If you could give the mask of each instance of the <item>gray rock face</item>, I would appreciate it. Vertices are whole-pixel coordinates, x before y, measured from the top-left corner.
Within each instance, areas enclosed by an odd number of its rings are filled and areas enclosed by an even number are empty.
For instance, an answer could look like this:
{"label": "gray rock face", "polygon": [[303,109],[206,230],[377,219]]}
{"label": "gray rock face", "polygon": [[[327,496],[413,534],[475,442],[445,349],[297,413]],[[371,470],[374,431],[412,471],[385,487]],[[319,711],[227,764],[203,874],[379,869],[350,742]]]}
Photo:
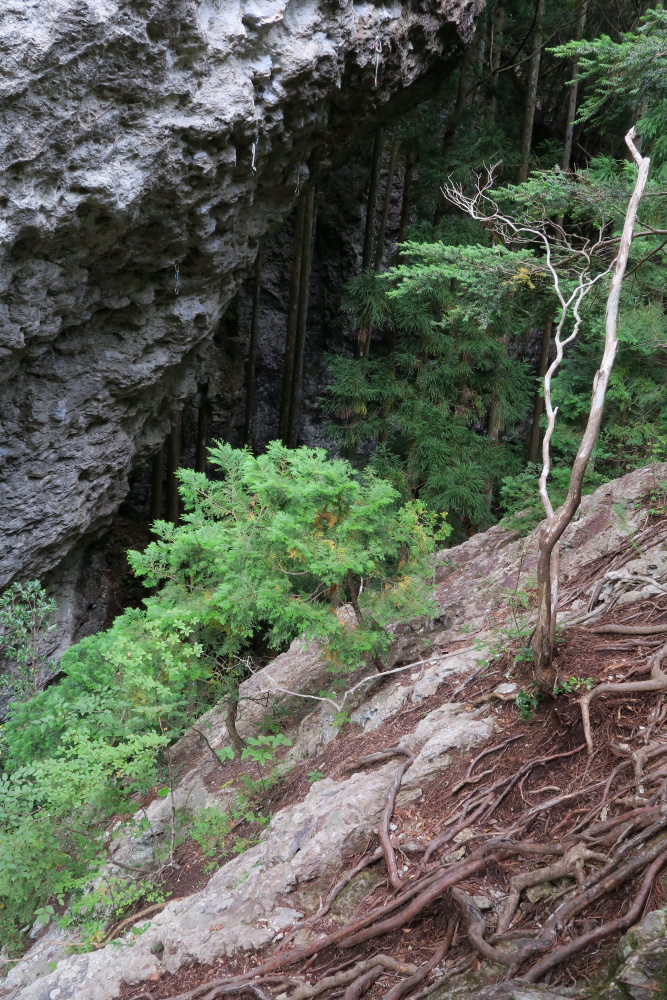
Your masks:
{"label": "gray rock face", "polygon": [[[506,604],[508,593],[527,586],[536,579],[538,528],[525,538],[497,524],[486,532],[475,535],[462,544],[439,553],[438,585],[436,596],[439,606],[448,614],[449,626],[442,635],[442,641],[449,641],[463,625],[471,636],[489,629],[492,610]],[[569,584],[592,562],[624,545],[631,534],[642,530],[646,523],[643,499],[667,479],[667,463],[656,463],[603,485],[592,494],[583,498],[574,519],[564,533],[560,546],[560,623],[572,622],[586,612],[593,587],[592,583],[582,594],[569,594]],[[635,601],[645,596],[646,574],[660,582],[667,573],[667,545],[662,541],[624,563],[621,581],[608,578],[619,574],[607,574],[608,583],[595,600],[593,611],[599,614],[627,589],[626,601]]]}
{"label": "gray rock face", "polygon": [[[121,983],[136,984],[156,973],[177,970],[188,961],[211,963],[218,958],[267,946],[282,929],[290,926],[302,916],[298,890],[339,870],[345,858],[362,848],[377,825],[395,768],[390,764],[371,774],[359,774],[340,784],[328,779],[315,783],[303,803],[275,815],[265,840],[218,870],[201,892],[169,904],[136,941],[130,934],[121,949],[109,947],[90,954],[65,959],[52,974],[42,976],[21,990],[20,986],[47,971],[49,965],[36,947],[33,968],[25,963],[7,977],[5,987],[20,987],[14,995],[29,1000],[110,1000],[119,994]],[[290,906],[281,901],[286,895],[295,902]]]}
{"label": "gray rock face", "polygon": [[581,1000],[586,996],[580,988],[553,988],[546,986],[522,984],[514,982],[492,984],[482,988],[478,986],[464,986],[446,987],[432,994],[433,1000],[567,1000],[571,998]]}
{"label": "gray rock face", "polygon": [[[360,134],[421,96],[458,55],[461,40],[470,35],[481,0],[433,0],[384,4],[347,2],[342,8],[333,0],[242,0],[6,0],[0,12],[0,351],[3,385],[0,445],[3,482],[4,537],[0,549],[0,581],[39,575],[57,565],[82,536],[103,527],[126,494],[130,466],[153,452],[165,437],[171,414],[196,393],[199,379],[213,371],[224,390],[228,354],[217,339],[228,303],[252,265],[260,240],[277,231],[292,209],[297,170],[304,186],[342,160]],[[374,40],[382,42],[378,87],[374,89]],[[175,263],[180,265],[179,294],[175,294]]]}
{"label": "gray rock face", "polygon": [[640,923],[631,929],[620,941],[617,951],[618,967],[614,973],[612,980],[600,994],[602,1000],[646,1000],[667,995],[667,910],[650,911]]}

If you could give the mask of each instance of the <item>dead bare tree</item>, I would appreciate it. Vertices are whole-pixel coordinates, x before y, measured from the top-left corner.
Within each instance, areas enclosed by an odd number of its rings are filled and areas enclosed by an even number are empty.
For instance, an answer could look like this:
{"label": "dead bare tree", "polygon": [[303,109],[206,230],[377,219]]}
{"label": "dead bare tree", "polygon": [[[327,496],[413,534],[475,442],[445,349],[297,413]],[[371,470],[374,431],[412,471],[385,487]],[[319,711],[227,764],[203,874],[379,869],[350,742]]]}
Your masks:
{"label": "dead bare tree", "polygon": [[[484,179],[480,177],[474,194],[469,196],[451,182],[442,190],[447,200],[472,217],[498,232],[509,245],[541,245],[544,252],[542,263],[551,278],[560,309],[555,329],[556,356],[544,375],[544,393],[547,427],[542,446],[542,469],[538,488],[546,515],[539,534],[537,576],[537,620],[531,643],[534,656],[534,677],[540,689],[551,695],[555,681],[553,655],[558,597],[558,543],[579,506],[584,475],[599,433],[607,388],[617,349],[617,325],[621,286],[625,273],[639,205],[647,182],[650,160],[641,156],[635,144],[636,133],[633,127],[624,138],[638,169],[636,183],[628,204],[617,254],[611,262],[599,269],[612,244],[600,231],[596,241],[570,238],[560,222],[545,218],[527,225],[502,214],[489,192],[493,182],[493,169],[488,170]],[[552,404],[551,386],[553,376],[562,362],[564,347],[576,338],[582,321],[580,310],[584,298],[598,281],[612,272],[606,308],[605,343],[602,361],[593,381],[592,399],[586,426],[572,468],[568,494],[561,508],[554,512],[547,488],[550,465],[550,447],[557,411]],[[567,289],[562,278],[564,260],[570,280]]]}

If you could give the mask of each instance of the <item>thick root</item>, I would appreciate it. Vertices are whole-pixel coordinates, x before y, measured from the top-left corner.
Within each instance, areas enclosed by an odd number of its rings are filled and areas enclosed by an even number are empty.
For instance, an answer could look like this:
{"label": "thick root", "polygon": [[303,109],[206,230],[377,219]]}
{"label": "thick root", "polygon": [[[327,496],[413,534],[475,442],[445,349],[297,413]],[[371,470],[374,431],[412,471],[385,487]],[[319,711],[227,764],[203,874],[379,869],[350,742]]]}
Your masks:
{"label": "thick root", "polygon": [[652,677],[645,681],[637,681],[614,683],[604,683],[597,686],[585,694],[579,700],[585,737],[589,752],[593,753],[593,744],[590,720],[590,705],[593,700],[603,694],[610,693],[650,692],[667,690],[667,675],[663,671],[661,665],[663,660],[667,654],[667,643],[665,643],[648,659]]}

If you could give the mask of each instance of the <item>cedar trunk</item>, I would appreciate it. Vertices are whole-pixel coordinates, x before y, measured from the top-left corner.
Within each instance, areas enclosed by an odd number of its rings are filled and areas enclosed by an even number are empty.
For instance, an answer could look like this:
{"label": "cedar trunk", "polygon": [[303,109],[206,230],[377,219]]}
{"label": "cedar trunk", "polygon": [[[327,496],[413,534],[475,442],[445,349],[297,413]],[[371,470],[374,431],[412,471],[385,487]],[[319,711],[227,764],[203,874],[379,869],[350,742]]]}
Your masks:
{"label": "cedar trunk", "polygon": [[284,357],[283,378],[279,424],[279,435],[284,444],[287,444],[292,383],[294,368],[294,358],[298,312],[298,305],[303,245],[305,206],[305,197],[301,196],[298,201],[295,217],[295,221],[292,266],[288,305],[286,339]]}
{"label": "cedar trunk", "polygon": [[166,504],[166,519],[176,525],[179,519],[179,503],[178,482],[176,474],[180,464],[181,432],[181,412],[179,411],[172,417],[171,432],[167,440],[167,481]]}
{"label": "cedar trunk", "polygon": [[252,447],[252,425],[257,351],[262,271],[262,250],[260,249],[255,260],[254,272],[252,310],[248,362],[246,377],[246,397],[244,431],[244,445]]}
{"label": "cedar trunk", "polygon": [[297,443],[301,401],[301,395],[310,284],[314,240],[315,218],[315,189],[311,186],[305,194],[305,202],[303,244],[299,290],[297,327],[296,332],[293,375],[292,379],[287,441],[288,447],[295,448]]}
{"label": "cedar trunk", "polygon": [[386,187],[381,218],[376,250],[374,265],[374,271],[379,272],[381,267],[383,256],[388,217],[391,200],[398,150],[398,137],[394,136],[391,147],[387,176]]}
{"label": "cedar trunk", "polygon": [[526,181],[529,173],[529,161],[531,148],[540,68],[543,24],[545,12],[546,0],[537,0],[534,29],[532,39],[532,54],[529,65],[529,71],[521,139],[520,162],[518,179],[520,183]]}
{"label": "cedar trunk", "polygon": [[[572,151],[578,92],[578,80],[579,74],[578,59],[574,58],[572,66],[572,71],[568,102],[564,143],[564,151],[562,163],[562,169],[566,172],[570,167]],[[578,42],[582,39],[586,23],[588,4],[588,0],[583,0],[580,10],[575,38]]]}
{"label": "cedar trunk", "polygon": [[151,484],[151,499],[150,514],[151,522],[162,518],[163,493],[164,463],[164,444],[152,457]]}

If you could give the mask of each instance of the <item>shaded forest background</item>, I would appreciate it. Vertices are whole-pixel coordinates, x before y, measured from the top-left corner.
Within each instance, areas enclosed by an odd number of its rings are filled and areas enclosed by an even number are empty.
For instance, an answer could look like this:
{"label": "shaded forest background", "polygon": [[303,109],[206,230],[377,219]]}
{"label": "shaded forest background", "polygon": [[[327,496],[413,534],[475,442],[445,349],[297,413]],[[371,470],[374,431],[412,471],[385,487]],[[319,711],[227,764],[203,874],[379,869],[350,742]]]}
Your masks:
{"label": "shaded forest background", "polygon": [[[376,131],[372,148],[361,274],[347,285],[347,313],[341,323],[355,339],[355,358],[337,354],[329,358],[330,385],[321,403],[331,420],[327,430],[352,461],[369,464],[409,496],[417,496],[437,511],[448,511],[458,540],[535,503],[543,408],[539,382],[553,356],[553,326],[558,306],[548,275],[516,244],[500,247],[497,234],[464,216],[443,197],[442,186],[448,180],[469,190],[486,167],[492,166],[500,205],[517,219],[550,219],[563,226],[564,237],[593,238],[597,232],[613,241],[634,175],[623,139],[630,126],[638,122],[644,153],[652,156],[651,187],[641,213],[642,238],[636,240],[624,290],[620,335],[622,343],[612,378],[603,427],[587,476],[588,489],[651,461],[664,460],[667,437],[663,206],[665,89],[659,78],[666,18],[660,7],[645,15],[645,4],[559,3],[488,3],[457,71],[434,99],[421,105],[389,129]],[[564,494],[589,404],[592,380],[602,349],[606,285],[586,302],[582,330],[554,383],[559,415],[554,442],[552,488],[556,503]],[[397,252],[392,260],[384,249],[391,185],[402,175],[402,200]],[[493,262],[493,250],[506,250],[502,261]],[[609,254],[601,253],[598,267],[607,267]]]}

